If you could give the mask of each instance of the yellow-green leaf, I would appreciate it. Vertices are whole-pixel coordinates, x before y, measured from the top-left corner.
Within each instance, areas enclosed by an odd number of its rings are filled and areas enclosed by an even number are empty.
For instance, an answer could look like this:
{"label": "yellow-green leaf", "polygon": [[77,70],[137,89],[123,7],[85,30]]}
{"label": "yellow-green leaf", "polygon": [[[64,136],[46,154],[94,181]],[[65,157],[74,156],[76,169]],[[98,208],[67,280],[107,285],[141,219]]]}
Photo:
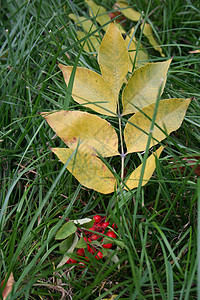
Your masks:
{"label": "yellow-green leaf", "polygon": [[85,186],[99,192],[104,194],[108,194],[114,192],[116,181],[114,176],[104,163],[97,157],[86,153],[82,153],[78,150],[74,153],[75,150],[71,149],[61,148],[54,148],[50,150],[52,150],[64,164],[70,159],[69,163],[67,164],[67,168],[80,183]]}
{"label": "yellow-green leaf", "polygon": [[[92,21],[86,18],[81,16],[77,16],[73,14],[68,14],[69,18],[73,20],[77,25],[78,26],[82,28],[86,31],[86,33],[90,32],[90,33],[96,30],[97,28],[93,23]],[[99,33],[97,32],[94,34],[99,35]]]}
{"label": "yellow-green leaf", "polygon": [[[74,80],[72,95],[75,101],[101,114],[112,116],[116,116],[117,104],[116,100],[114,95],[108,85],[105,81],[102,76],[92,70],[80,67],[77,67]],[[62,70],[63,74],[66,84],[68,84],[73,67],[69,66],[66,66],[59,64],[60,69]]]}
{"label": "yellow-green leaf", "polygon": [[108,82],[110,87],[116,98],[116,102],[118,99],[118,95],[125,77],[128,71],[129,58],[128,53],[125,42],[121,34],[114,24],[111,23],[103,39],[99,50],[99,54],[98,58],[101,71],[103,77],[106,82]]}
{"label": "yellow-green leaf", "polygon": [[164,62],[149,63],[142,67],[134,71],[125,88],[123,91],[122,97],[123,111],[123,115],[134,113],[138,112],[137,106],[140,110],[141,109],[155,102],[158,96],[158,92],[159,92],[161,88],[162,83],[162,88],[161,93],[163,92],[166,81],[168,68],[171,62],[171,59]]}
{"label": "yellow-green leaf", "polygon": [[79,151],[93,155],[97,155],[99,154],[104,157],[118,155],[118,137],[116,132],[109,122],[103,119],[98,116],[84,112],[78,111],[63,111],[54,112],[50,114],[44,113],[42,114],[45,118],[48,123],[51,127],[56,133],[66,144],[70,148],[75,150],[78,146]]}
{"label": "yellow-green leaf", "polygon": [[[152,45],[154,49],[158,51],[162,57],[166,57],[165,56],[162,51],[162,49],[159,45],[154,37],[152,28],[150,24],[146,23],[145,23],[143,31],[143,33],[147,38],[148,39],[150,44]],[[140,28],[142,29],[143,23]]]}
{"label": "yellow-green leaf", "polygon": [[[84,43],[83,49],[87,52],[89,53],[92,52],[92,53],[94,52],[98,52],[99,50],[100,45],[100,41],[99,36],[94,36],[96,35],[88,37],[85,43],[84,42],[84,41],[81,42],[81,46]],[[86,36],[86,34],[85,33],[81,31],[77,31],[77,36],[78,40],[80,40]]]}
{"label": "yellow-green leaf", "polygon": [[69,221],[65,223],[58,231],[55,237],[55,239],[60,240],[60,239],[64,239],[76,232],[77,228],[72,221]]}
{"label": "yellow-green leaf", "polygon": [[[161,153],[164,148],[162,145],[161,147],[157,149],[154,153],[150,155],[146,161],[145,169],[142,181],[142,185],[140,186],[143,186],[148,182],[152,175],[155,169],[156,165],[156,156],[158,159]],[[142,164],[134,170],[130,175],[127,181],[126,180],[126,185],[125,189],[129,189],[131,190],[138,187],[141,174],[142,166]]]}
{"label": "yellow-green leaf", "polygon": [[134,8],[131,8],[129,4],[126,3],[126,1],[119,1],[116,3],[116,7],[117,6],[122,10],[120,10],[123,15],[129,19],[133,21],[138,21],[140,18],[141,14],[133,9]]}
{"label": "yellow-green leaf", "polygon": [[[152,135],[152,139],[150,144],[150,148],[151,147],[167,137],[171,132],[176,130],[180,127],[191,99],[180,99],[175,98],[171,99],[161,100],[159,104],[154,127]],[[151,125],[151,122],[148,118],[152,119],[154,111],[155,105],[156,104],[152,104],[142,109],[142,112],[138,112],[133,116],[129,119],[124,131],[124,137],[127,149],[127,153],[138,152],[146,150],[146,146]],[[157,125],[163,130],[161,130],[155,125]],[[149,117],[144,116],[146,115]]]}

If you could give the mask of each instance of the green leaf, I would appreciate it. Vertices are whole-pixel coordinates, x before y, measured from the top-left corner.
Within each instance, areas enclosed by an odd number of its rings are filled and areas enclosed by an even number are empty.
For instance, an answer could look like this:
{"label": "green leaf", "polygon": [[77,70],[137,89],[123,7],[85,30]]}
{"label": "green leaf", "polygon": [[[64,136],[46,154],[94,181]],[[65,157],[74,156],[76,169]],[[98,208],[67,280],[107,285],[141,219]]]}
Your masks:
{"label": "green leaf", "polygon": [[[97,30],[97,28],[93,23],[92,21],[86,18],[81,16],[77,16],[73,14],[69,14],[68,17],[73,20],[76,24],[78,26],[84,29],[86,33],[92,32],[96,30]],[[99,35],[97,31],[95,34],[95,35]]]}
{"label": "green leaf", "polygon": [[[159,104],[154,127],[152,135],[152,139],[150,144],[150,148],[151,147],[166,138],[171,132],[176,130],[180,127],[191,99],[183,99],[174,98],[170,99],[161,100]],[[152,104],[142,109],[142,111],[137,113],[129,119],[124,131],[124,138],[126,145],[127,149],[127,153],[138,152],[146,150],[146,145],[148,138],[149,131],[151,126],[151,120],[153,116],[155,104]],[[159,126],[160,128],[156,127]]]}
{"label": "green leaf", "polygon": [[[161,146],[160,148],[156,150],[153,154],[150,155],[146,161],[145,169],[141,186],[144,186],[150,179],[155,169],[156,165],[156,157],[158,159],[164,147]],[[131,190],[138,187],[141,174],[142,167],[142,163],[140,166],[133,171],[130,175],[128,179],[125,183],[126,184],[125,189],[129,189]]]}
{"label": "green leaf", "polygon": [[128,5],[126,1],[117,1],[116,6],[119,7],[122,14],[129,19],[133,21],[139,21],[141,16],[141,14],[133,9],[134,8],[131,8],[129,4]]}
{"label": "green leaf", "polygon": [[64,239],[76,232],[77,228],[72,221],[69,221],[66,223],[60,228],[55,237],[56,240],[60,239]]}
{"label": "green leaf", "polygon": [[[75,234],[73,242],[67,253],[73,253],[74,250],[79,240],[78,236],[76,235],[78,234]],[[68,255],[64,255],[63,259],[61,261],[57,267],[58,268],[62,266],[68,261],[69,257]]]}
{"label": "green leaf", "polygon": [[59,248],[61,252],[65,252],[68,251],[68,250],[71,246],[73,242],[74,238],[74,234],[73,234],[69,236],[68,237],[68,238],[64,240],[60,243]]}
{"label": "green leaf", "polygon": [[78,149],[83,153],[89,153],[96,156],[100,155],[103,157],[107,157],[117,155],[119,155],[118,148],[118,138],[117,134],[111,124],[98,116],[84,112],[78,111],[64,111],[60,111],[49,114],[42,113],[48,123],[60,138],[64,141],[66,145],[72,149]]}
{"label": "green leaf", "polygon": [[[85,68],[77,67],[73,86],[72,95],[75,101],[101,114],[112,116],[116,116],[117,103],[113,93],[107,83],[102,76],[95,72]],[[65,81],[68,86],[70,77],[73,67],[69,66],[65,66],[61,64],[59,64],[60,69],[62,70]]]}
{"label": "green leaf", "polygon": [[116,102],[118,101],[118,95],[125,77],[128,71],[129,59],[128,53],[125,42],[120,32],[113,23],[111,23],[103,39],[99,50],[99,54],[98,59],[102,75],[105,81],[109,83],[110,88],[115,96]]}
{"label": "green leaf", "polygon": [[156,102],[162,83],[162,88],[161,92],[163,92],[166,81],[168,68],[171,62],[171,58],[170,60],[163,62],[153,63],[149,63],[142,67],[134,71],[126,86],[123,91],[122,97],[123,111],[123,115],[139,112],[137,108],[141,109],[147,106],[152,103]]}
{"label": "green leaf", "polygon": [[[101,193],[106,194],[112,193],[115,189],[116,181],[114,176],[103,162],[97,157],[86,153],[84,154],[77,150],[70,162],[68,163],[67,168],[75,177],[81,184],[87,187],[95,190]],[[55,148],[51,149],[65,165],[68,160],[73,154],[74,150],[70,149],[60,148]]]}
{"label": "green leaf", "polygon": [[76,245],[76,248],[87,248],[87,244],[83,238],[84,237],[81,237]]}
{"label": "green leaf", "polygon": [[[154,37],[152,28],[150,24],[146,23],[145,24],[143,29],[143,33],[147,38],[148,39],[150,44],[152,45],[154,49],[158,51],[162,57],[166,57],[165,56],[162,51],[162,49],[157,42]],[[141,30],[143,26],[143,25],[142,23],[141,26]]]}

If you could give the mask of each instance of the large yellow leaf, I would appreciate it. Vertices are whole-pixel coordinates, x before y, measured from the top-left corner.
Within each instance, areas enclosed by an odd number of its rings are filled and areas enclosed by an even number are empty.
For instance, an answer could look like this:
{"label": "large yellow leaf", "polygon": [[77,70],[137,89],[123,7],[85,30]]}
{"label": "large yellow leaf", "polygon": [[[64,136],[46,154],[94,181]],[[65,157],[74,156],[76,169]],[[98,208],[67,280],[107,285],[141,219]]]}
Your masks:
{"label": "large yellow leaf", "polygon": [[73,156],[74,149],[58,148],[54,148],[50,150],[52,150],[64,164],[70,159],[69,164],[68,162],[67,168],[80,183],[85,186],[101,193],[106,194],[112,193],[114,191],[116,183],[115,177],[113,175],[104,163],[97,157],[87,153],[83,153],[77,150]]}
{"label": "large yellow leaf", "polygon": [[[84,43],[83,49],[87,52],[90,53],[90,52],[94,53],[92,52],[97,52],[99,51],[100,43],[99,36],[94,36],[96,35],[88,37],[85,43],[83,42],[85,41],[81,42],[81,46]],[[85,33],[81,31],[77,31],[77,36],[78,40],[79,40],[85,37],[86,35]]]}
{"label": "large yellow leaf", "polygon": [[[75,101],[87,107],[88,107],[101,114],[112,116],[116,116],[117,104],[116,100],[114,95],[105,81],[102,76],[92,70],[80,67],[77,67],[74,80],[73,86],[72,95]],[[68,84],[73,67],[69,66],[65,66],[61,64],[59,64],[60,69],[62,70],[63,74],[66,84]]]}
{"label": "large yellow leaf", "polygon": [[[143,186],[148,182],[152,175],[155,169],[156,165],[156,156],[158,159],[164,147],[161,146],[161,147],[157,149],[154,153],[150,155],[146,161],[146,163],[143,178],[142,182],[142,186]],[[126,186],[125,189],[129,189],[131,190],[138,187],[141,174],[142,166],[142,164],[134,170],[131,174],[126,182]]]}
{"label": "large yellow leaf", "polygon": [[138,112],[137,106],[140,110],[141,109],[147,106],[152,103],[156,102],[157,96],[158,98],[158,93],[161,87],[162,82],[162,88],[161,93],[162,93],[166,82],[167,74],[168,69],[171,62],[171,59],[164,62],[149,63],[142,67],[134,71],[125,88],[122,95],[123,115],[134,113]]}
{"label": "large yellow leaf", "polygon": [[[70,19],[72,19],[75,23],[76,21],[77,26],[81,27],[82,28],[86,31],[86,33],[90,32],[91,34],[91,32],[96,30],[97,28],[93,23],[91,20],[87,19],[86,18],[81,16],[77,16],[73,14],[70,14],[68,15]],[[94,34],[99,35],[99,33],[97,32]]]}
{"label": "large yellow leaf", "polygon": [[66,145],[72,149],[76,149],[78,147],[79,151],[93,155],[97,155],[99,154],[104,157],[118,155],[118,137],[114,129],[109,122],[95,115],[84,112],[78,111],[63,111],[54,112],[50,114],[44,113],[42,114],[45,118],[48,123],[51,127],[56,133],[66,144]]}
{"label": "large yellow leaf", "polygon": [[[148,39],[150,44],[152,45],[155,50],[159,51],[159,52],[162,57],[166,57],[165,56],[162,51],[162,49],[157,42],[154,37],[152,28],[150,24],[145,23],[143,31],[143,33],[147,38]],[[140,28],[142,29],[143,23]]]}
{"label": "large yellow leaf", "polygon": [[[159,104],[152,136],[150,147],[157,144],[160,141],[164,139],[173,131],[177,130],[180,126],[182,122],[191,99],[180,99],[175,98],[169,99],[161,100]],[[126,145],[127,149],[127,153],[137,152],[146,150],[146,146],[151,125],[151,121],[143,114],[146,114],[151,120],[154,112],[155,104],[152,104],[142,109],[142,112],[138,112],[133,116],[129,119],[124,131],[124,138]],[[156,125],[157,124],[164,132],[161,131]]]}
{"label": "large yellow leaf", "polygon": [[127,4],[126,1],[119,1],[116,3],[116,7],[117,6],[122,10],[120,10],[122,14],[128,18],[129,19],[133,21],[137,21],[139,20],[141,15],[140,13],[136,11]]}
{"label": "large yellow leaf", "polygon": [[115,96],[118,100],[118,95],[125,77],[128,71],[129,58],[128,53],[125,42],[121,34],[114,24],[111,23],[103,39],[99,50],[99,54],[98,58],[101,71],[103,77],[105,81],[109,83],[109,85]]}

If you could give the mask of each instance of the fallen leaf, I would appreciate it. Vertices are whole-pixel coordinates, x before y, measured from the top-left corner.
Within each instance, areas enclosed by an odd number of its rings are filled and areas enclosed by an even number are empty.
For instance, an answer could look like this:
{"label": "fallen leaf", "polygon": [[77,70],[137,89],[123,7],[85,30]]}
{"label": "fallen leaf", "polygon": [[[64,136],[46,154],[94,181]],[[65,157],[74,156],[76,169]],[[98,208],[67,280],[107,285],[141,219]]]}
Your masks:
{"label": "fallen leaf", "polygon": [[63,164],[65,164],[69,161],[66,167],[79,182],[83,185],[94,190],[104,194],[108,194],[114,192],[116,185],[116,181],[114,176],[104,163],[97,157],[90,154],[84,153],[84,154],[77,150],[73,157],[74,150],[63,148],[53,148],[52,151],[56,154]]}
{"label": "fallen leaf", "polygon": [[[73,20],[76,24],[78,26],[84,29],[85,31],[85,32],[89,33],[89,32],[91,33],[96,30],[97,30],[97,28],[93,23],[92,21],[86,18],[81,16],[77,16],[74,14],[69,14],[68,17]],[[95,35],[99,36],[99,33],[97,32],[96,31]]]}
{"label": "fallen leaf", "polygon": [[[149,42],[153,47],[155,50],[159,52],[162,57],[166,57],[165,56],[162,51],[162,49],[158,43],[157,42],[153,34],[153,31],[151,25],[147,23],[145,23],[143,30],[143,34],[145,35]],[[141,29],[142,31],[143,24],[141,24]]]}
{"label": "fallen leaf", "polygon": [[[161,100],[159,104],[154,127],[152,135],[152,139],[149,148],[166,138],[171,132],[176,130],[180,127],[191,99],[171,98],[173,99],[169,99]],[[127,149],[127,153],[145,151],[151,124],[152,116],[153,118],[155,104],[152,104],[144,108],[143,108],[141,112],[138,112],[129,119],[124,131],[124,138],[126,145]],[[157,127],[158,125],[162,130]]]}
{"label": "fallen leaf", "polygon": [[116,132],[109,122],[95,115],[80,111],[67,111],[63,110],[58,112],[48,113],[42,113],[48,123],[56,133],[65,143],[68,147],[74,150],[77,148],[83,153],[89,153],[96,156],[99,155],[106,157],[117,155],[119,155],[118,148],[118,137]]}
{"label": "fallen leaf", "polygon": [[[11,291],[12,291],[13,285],[15,283],[13,273],[11,272],[5,287],[2,294],[3,298],[3,300],[8,299],[10,298],[7,298]],[[2,287],[5,280],[5,278],[1,283],[1,287]]]}
{"label": "fallen leaf", "polygon": [[[84,43],[83,49],[87,52],[89,53],[93,52],[91,53],[95,52],[95,54],[99,51],[100,43],[100,41],[99,36],[93,35],[89,37],[88,37],[85,44],[83,40],[81,43],[82,46],[83,44]],[[76,31],[78,40],[80,40],[85,37],[86,37],[86,34],[85,33],[81,31]]]}
{"label": "fallen leaf", "polygon": [[129,4],[126,3],[126,1],[118,1],[115,5],[121,9],[121,13],[129,19],[133,21],[139,21],[139,20],[141,16],[141,14],[133,9],[134,8],[131,8]]}
{"label": "fallen leaf", "polygon": [[[139,112],[137,108],[141,109],[155,102],[158,96],[159,90],[161,93],[163,92],[167,77],[167,73],[169,66],[171,62],[171,59],[164,62],[149,63],[142,67],[134,71],[126,86],[123,91],[122,98],[123,111],[123,115]],[[160,88],[162,83],[162,89]]]}
{"label": "fallen leaf", "polygon": [[[112,116],[115,116],[117,109],[117,103],[115,97],[110,88],[108,84],[101,75],[89,69],[78,67],[76,70],[73,86],[72,95],[75,101],[101,114]],[[73,67],[69,66],[65,66],[61,64],[58,65],[63,73],[64,78],[67,85],[68,85],[70,77]]]}
{"label": "fallen leaf", "polygon": [[[160,155],[164,148],[162,145],[160,148],[159,148],[152,154],[147,158],[145,168],[141,186],[144,186],[150,179],[156,167],[156,157],[157,159],[161,156]],[[125,189],[128,190],[130,189],[131,190],[138,187],[141,174],[142,166],[144,164],[142,164],[134,170],[130,175],[128,179],[125,183]]]}
{"label": "fallen leaf", "polygon": [[100,46],[98,59],[102,75],[105,81],[105,82],[109,82],[109,85],[114,95],[115,95],[116,103],[118,102],[118,95],[125,77],[128,71],[129,59],[125,41],[119,31],[113,23],[111,23],[108,30],[105,35]]}

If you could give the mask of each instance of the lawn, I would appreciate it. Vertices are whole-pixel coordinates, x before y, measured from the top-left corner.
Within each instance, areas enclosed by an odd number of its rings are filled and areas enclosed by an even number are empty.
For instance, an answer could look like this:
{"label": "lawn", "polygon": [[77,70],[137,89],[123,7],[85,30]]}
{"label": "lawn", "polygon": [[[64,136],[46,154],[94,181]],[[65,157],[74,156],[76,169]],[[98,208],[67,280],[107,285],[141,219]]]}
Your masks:
{"label": "lawn", "polygon": [[[200,265],[199,261],[200,245],[200,224],[198,220],[200,213],[200,80],[199,64],[200,60],[200,1],[178,0],[127,1],[131,8],[140,13],[135,21],[125,14],[126,9],[122,10],[125,16],[114,14],[114,0],[94,1],[106,10],[100,13],[106,21],[99,20],[97,15],[89,15],[88,5],[92,1],[48,0],[6,0],[1,3],[0,83],[1,87],[0,110],[0,266],[0,282],[3,282],[0,293],[0,299],[8,279],[13,273],[15,283],[10,294],[10,299],[181,299],[200,299]],[[73,77],[67,87],[58,64],[86,68],[101,74],[97,59],[97,53],[107,27],[111,21],[110,16],[114,17],[116,24],[123,24],[123,38],[134,28],[132,32],[137,41],[135,50],[136,55],[132,62],[133,70],[145,64],[163,62],[172,58],[162,99],[179,98],[192,99],[180,128],[174,131],[158,144],[164,148],[156,164],[153,175],[143,187],[142,176],[136,189],[124,189],[126,178],[142,163],[146,164],[148,151],[142,151],[126,155],[121,165],[117,156],[101,158],[116,180],[117,186],[114,191],[107,193],[97,191],[78,181],[67,168],[68,161],[64,166],[51,149],[57,147],[66,149],[66,144],[52,129],[40,113],[65,110],[85,112],[96,115],[98,114],[75,100],[72,95]],[[87,260],[78,257],[76,248],[68,256],[76,262],[59,265],[67,249],[58,237],[63,225],[67,224],[69,220],[93,219],[94,216],[101,216],[103,222],[110,222],[108,227],[115,223],[111,250],[103,250],[103,257],[98,259],[86,249]],[[110,122],[119,136],[127,121],[126,116],[120,118],[120,126],[114,117],[107,115],[104,119]],[[143,31],[145,22],[150,24],[158,49]],[[91,22],[87,31],[83,24],[82,16]],[[138,62],[141,46],[144,51]],[[101,238],[106,236],[100,231]],[[154,150],[152,146],[149,155]],[[118,150],[123,148],[121,143]]]}

